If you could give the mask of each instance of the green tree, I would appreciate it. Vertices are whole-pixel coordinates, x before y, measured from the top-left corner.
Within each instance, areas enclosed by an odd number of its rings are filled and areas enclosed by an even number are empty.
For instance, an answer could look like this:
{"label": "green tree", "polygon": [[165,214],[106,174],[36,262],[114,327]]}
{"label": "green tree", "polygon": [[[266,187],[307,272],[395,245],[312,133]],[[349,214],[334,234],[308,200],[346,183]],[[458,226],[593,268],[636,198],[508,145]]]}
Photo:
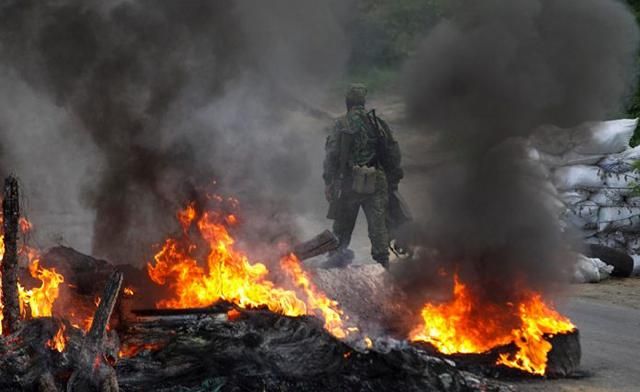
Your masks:
{"label": "green tree", "polygon": [[349,65],[350,77],[362,80],[369,84],[374,88],[386,82],[394,77],[398,68],[402,63],[414,50],[419,38],[429,30],[441,16],[444,0],[361,0],[356,3],[350,27],[353,46]]}

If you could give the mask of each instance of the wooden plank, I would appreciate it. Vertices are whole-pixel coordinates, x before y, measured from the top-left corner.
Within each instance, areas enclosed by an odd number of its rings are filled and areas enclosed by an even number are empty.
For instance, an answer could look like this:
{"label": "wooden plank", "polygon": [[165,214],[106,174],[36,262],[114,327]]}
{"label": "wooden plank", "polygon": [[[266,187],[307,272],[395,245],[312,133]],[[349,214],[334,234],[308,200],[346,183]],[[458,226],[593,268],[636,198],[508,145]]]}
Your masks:
{"label": "wooden plank", "polygon": [[295,245],[292,250],[298,259],[303,260],[329,252],[338,248],[339,242],[336,236],[326,229],[325,231],[307,241]]}

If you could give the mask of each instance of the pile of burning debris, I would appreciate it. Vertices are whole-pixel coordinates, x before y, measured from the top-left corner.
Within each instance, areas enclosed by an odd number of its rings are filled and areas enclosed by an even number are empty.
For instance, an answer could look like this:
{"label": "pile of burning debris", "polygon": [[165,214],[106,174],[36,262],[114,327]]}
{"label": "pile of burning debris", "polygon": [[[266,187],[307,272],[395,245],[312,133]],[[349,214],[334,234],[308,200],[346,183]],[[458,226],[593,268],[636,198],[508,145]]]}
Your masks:
{"label": "pile of burning debris", "polygon": [[[562,376],[572,373],[579,365],[580,349],[576,328],[535,293],[526,293],[521,303],[508,305],[512,312],[475,303],[464,283],[453,273],[454,289],[450,302],[424,304],[418,325],[406,331],[385,327],[390,319],[402,320],[402,294],[393,284],[387,272],[378,266],[353,267],[343,270],[306,271],[301,261],[336,247],[335,238],[327,232],[283,252],[275,274],[263,263],[252,261],[236,248],[230,230],[239,220],[229,209],[238,203],[234,200],[213,196],[217,208],[202,210],[192,202],[177,214],[183,231],[166,239],[151,263],[143,270],[127,265],[115,266],[60,246],[41,255],[25,246],[17,247],[18,232],[29,230],[29,223],[20,221],[16,180],[7,178],[3,203],[2,332],[0,339],[0,390],[75,391],[98,391],[303,390],[307,391],[344,390],[445,390],[450,391],[509,390],[503,383],[485,377]],[[22,254],[28,259],[28,275],[19,271],[18,260]],[[518,321],[516,329],[505,319],[515,317]]]}

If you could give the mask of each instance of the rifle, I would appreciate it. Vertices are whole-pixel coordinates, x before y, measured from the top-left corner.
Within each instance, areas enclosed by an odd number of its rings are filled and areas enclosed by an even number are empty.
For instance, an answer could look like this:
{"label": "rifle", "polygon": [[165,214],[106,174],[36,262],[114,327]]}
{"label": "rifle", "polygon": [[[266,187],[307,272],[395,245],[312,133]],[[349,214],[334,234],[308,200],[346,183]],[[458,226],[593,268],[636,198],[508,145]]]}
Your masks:
{"label": "rifle", "polygon": [[337,177],[333,182],[331,186],[332,196],[329,205],[329,209],[326,218],[334,220],[340,215],[340,208],[343,191],[344,183],[347,177],[348,162],[349,154],[353,140],[353,135],[347,130],[342,130],[339,135],[340,140],[339,143],[340,147],[339,162]]}
{"label": "rifle", "polygon": [[[391,240],[397,237],[397,232],[402,225],[413,220],[412,216],[407,204],[404,199],[400,194],[397,189],[389,189],[388,194],[388,198],[389,202],[387,210],[387,226]],[[386,157],[388,145],[389,130],[381,125],[374,109],[367,113],[368,121],[374,126],[378,133],[377,152],[379,163],[384,167],[384,160],[381,158]]]}

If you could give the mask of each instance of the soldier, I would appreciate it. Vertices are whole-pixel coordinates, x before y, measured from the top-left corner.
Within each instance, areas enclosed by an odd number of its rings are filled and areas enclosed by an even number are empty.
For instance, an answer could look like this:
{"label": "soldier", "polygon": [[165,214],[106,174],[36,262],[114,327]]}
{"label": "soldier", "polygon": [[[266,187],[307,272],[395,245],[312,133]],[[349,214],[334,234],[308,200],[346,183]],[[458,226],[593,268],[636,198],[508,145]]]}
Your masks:
{"label": "soldier", "polygon": [[389,235],[386,221],[389,201],[389,193],[396,191],[403,172],[400,166],[400,150],[387,124],[375,115],[375,110],[367,112],[365,108],[366,88],[363,84],[352,84],[348,90],[346,97],[347,114],[336,120],[333,130],[327,139],[323,178],[325,182],[325,193],[330,205],[327,217],[334,220],[333,231],[341,243],[338,250],[329,255],[324,267],[344,267],[352,261],[353,253],[348,248],[360,207],[364,210],[368,226],[368,233],[372,246],[371,250],[372,258],[387,269],[389,264]]}

